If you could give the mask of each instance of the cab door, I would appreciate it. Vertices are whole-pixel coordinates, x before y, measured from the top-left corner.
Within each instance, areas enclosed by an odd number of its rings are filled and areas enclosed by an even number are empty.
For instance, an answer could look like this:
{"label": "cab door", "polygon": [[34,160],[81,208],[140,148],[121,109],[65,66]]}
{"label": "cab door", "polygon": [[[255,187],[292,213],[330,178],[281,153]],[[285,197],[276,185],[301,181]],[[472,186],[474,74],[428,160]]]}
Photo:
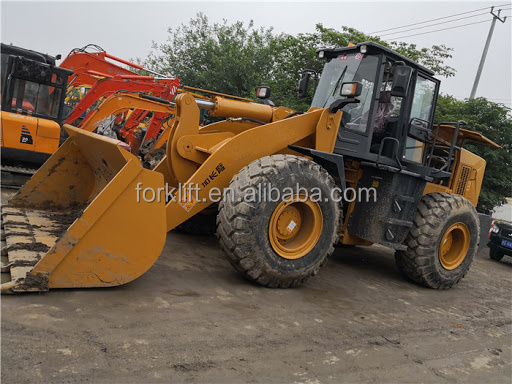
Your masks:
{"label": "cab door", "polygon": [[435,107],[437,102],[437,98],[439,85],[439,81],[422,73],[418,73],[416,79],[412,96],[411,106],[405,143],[403,154],[403,161],[425,164],[427,152],[426,148],[432,140],[432,131]]}

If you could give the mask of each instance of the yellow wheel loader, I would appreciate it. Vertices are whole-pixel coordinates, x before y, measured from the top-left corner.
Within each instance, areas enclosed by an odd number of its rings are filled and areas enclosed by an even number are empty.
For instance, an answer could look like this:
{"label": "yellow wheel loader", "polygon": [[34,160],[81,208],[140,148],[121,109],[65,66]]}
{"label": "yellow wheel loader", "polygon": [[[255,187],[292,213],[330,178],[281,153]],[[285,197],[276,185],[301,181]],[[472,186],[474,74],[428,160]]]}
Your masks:
{"label": "yellow wheel loader", "polygon": [[[305,95],[310,76],[320,77],[311,108],[304,114],[267,102],[260,104],[214,96],[205,101],[185,92],[176,97],[176,117],[169,134],[165,156],[154,170],[143,169],[138,158],[121,147],[118,141],[65,125],[69,138],[2,210],[3,234],[7,246],[2,252],[8,259],[2,268],[11,274],[11,281],[2,285],[2,292],[46,291],[51,288],[106,287],[128,283],[146,272],[161,255],[167,232],[218,202],[217,227],[221,245],[232,265],[249,279],[269,287],[294,287],[316,274],[338,243],[349,245],[382,244],[396,250],[396,263],[407,278],[428,287],[442,289],[452,287],[467,273],[479,243],[479,225],[476,208],[486,162],[462,147],[468,141],[498,146],[477,133],[462,128],[463,122],[433,125],[439,82],[430,70],[382,46],[370,42],[349,47],[319,50],[318,55],[326,61],[321,77],[308,71],[300,81],[300,92]],[[224,120],[201,127],[199,123],[201,108]],[[261,88],[258,93],[263,98],[268,90]]]}

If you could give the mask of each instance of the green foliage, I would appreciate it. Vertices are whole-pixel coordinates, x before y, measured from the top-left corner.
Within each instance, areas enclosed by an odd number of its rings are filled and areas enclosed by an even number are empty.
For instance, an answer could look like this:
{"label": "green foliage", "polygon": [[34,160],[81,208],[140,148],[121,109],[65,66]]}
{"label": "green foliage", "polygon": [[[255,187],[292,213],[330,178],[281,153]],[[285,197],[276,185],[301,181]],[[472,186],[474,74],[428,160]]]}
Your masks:
{"label": "green foliage", "polygon": [[153,50],[149,57],[144,63],[148,67],[159,72],[177,76],[182,84],[244,97],[254,96],[254,89],[272,69],[271,50],[270,42],[273,38],[272,29],[255,28],[251,21],[246,27],[241,21],[230,25],[226,22],[209,24],[207,16],[199,13],[196,18],[174,30],[169,28],[169,36],[167,42],[158,46],[154,45]]}
{"label": "green foliage", "polygon": [[443,45],[434,45],[429,48],[418,48],[416,44],[411,44],[403,42],[388,42],[383,40],[376,36],[367,35],[362,32],[355,29],[344,26],[340,32],[330,28],[323,27],[322,24],[317,24],[316,31],[325,47],[336,47],[345,46],[351,43],[356,44],[368,41],[373,41],[389,48],[408,58],[417,62],[432,70],[439,76],[450,77],[455,75],[455,69],[444,64],[444,61],[452,57],[450,52],[454,50]]}
{"label": "green foliage", "polygon": [[256,28],[252,22],[247,25],[239,21],[230,24],[225,20],[221,23],[210,23],[205,15],[199,13],[195,18],[173,30],[169,28],[169,36],[166,43],[159,45],[154,44],[151,54],[143,63],[147,68],[179,77],[182,84],[245,97],[254,97],[254,90],[257,86],[266,85],[272,87],[272,100],[278,105],[283,105],[299,110],[307,110],[312,100],[312,91],[308,98],[300,99],[297,96],[298,81],[304,69],[321,70],[324,62],[316,56],[316,49],[323,47],[340,47],[367,41],[375,41],[415,60],[443,76],[453,76],[454,69],[445,65],[444,60],[450,57],[450,49],[442,45],[418,49],[415,44],[397,43],[388,43],[377,37],[367,35],[352,28],[344,27],[339,31],[317,24],[314,32],[295,35],[273,33],[272,29]]}
{"label": "green foliage", "polygon": [[321,70],[324,64],[323,60],[319,59],[316,53],[316,49],[321,46],[317,35],[311,34],[300,34],[296,36],[282,34],[272,40],[272,47],[274,66],[273,70],[265,80],[265,85],[271,86],[272,92],[272,100],[278,105],[283,105],[301,111],[307,111],[311,105],[313,93],[311,88],[308,97],[304,98],[297,97],[298,89],[298,82],[303,71],[307,69],[313,70],[317,72]]}
{"label": "green foliage", "polygon": [[415,44],[400,43],[394,42],[389,43],[374,36],[367,35],[353,28],[345,27],[340,31],[325,27],[321,24],[317,24],[314,33],[300,34],[296,36],[285,34],[278,35],[272,40],[274,60],[274,69],[266,80],[273,90],[273,98],[277,105],[285,105],[298,110],[307,110],[312,100],[312,94],[307,98],[301,99],[297,98],[297,83],[301,72],[306,69],[311,69],[318,72],[322,69],[324,62],[316,57],[316,48],[333,48],[346,46],[350,43],[355,44],[370,41],[375,42],[394,50],[403,55],[427,67],[442,76],[448,77],[455,75],[455,70],[444,64],[444,60],[450,58],[452,49],[448,48],[443,45],[435,45],[430,48],[424,48],[418,49]]}
{"label": "green foliage", "polygon": [[484,98],[461,101],[457,100],[451,96],[444,96],[440,95],[436,112],[436,122],[452,122],[460,120],[465,120],[468,124],[465,128],[478,132],[500,145],[503,149],[497,149],[482,145],[465,145],[467,149],[485,159],[487,163],[478,208],[484,210],[489,210],[505,202],[505,197],[512,197],[512,118],[508,109],[502,105],[491,102]]}

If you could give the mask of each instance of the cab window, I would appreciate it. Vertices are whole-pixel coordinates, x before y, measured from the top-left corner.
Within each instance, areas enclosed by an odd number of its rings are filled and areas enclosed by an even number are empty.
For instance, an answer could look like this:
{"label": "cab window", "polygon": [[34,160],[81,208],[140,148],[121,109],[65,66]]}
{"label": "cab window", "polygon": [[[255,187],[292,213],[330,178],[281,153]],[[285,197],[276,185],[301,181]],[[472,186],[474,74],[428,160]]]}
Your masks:
{"label": "cab window", "polygon": [[21,79],[15,79],[14,91],[12,101],[12,108],[52,118],[57,118],[59,114],[62,90],[58,88]]}
{"label": "cab window", "polygon": [[340,93],[341,87],[344,82],[359,82],[363,85],[361,95],[356,98],[360,101],[358,104],[349,104],[343,108],[342,127],[361,133],[365,133],[367,129],[370,111],[375,87],[379,57],[375,56],[367,56],[360,53],[351,53],[353,54],[343,55],[333,58],[325,65],[312,103],[312,107],[326,108],[333,102],[340,98]]}
{"label": "cab window", "polygon": [[[422,126],[427,129],[431,126],[433,111],[432,109],[436,92],[437,83],[420,75],[418,75],[413,97],[410,119],[411,125]],[[408,135],[406,143],[404,158],[407,160],[422,163],[424,154],[425,143],[418,140]]]}

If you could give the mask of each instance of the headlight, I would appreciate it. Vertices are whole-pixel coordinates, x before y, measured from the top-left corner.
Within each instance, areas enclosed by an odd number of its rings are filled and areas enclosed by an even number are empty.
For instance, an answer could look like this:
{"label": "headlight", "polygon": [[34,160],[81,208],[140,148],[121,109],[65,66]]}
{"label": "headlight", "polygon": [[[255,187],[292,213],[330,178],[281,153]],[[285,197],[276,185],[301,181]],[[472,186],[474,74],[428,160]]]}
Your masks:
{"label": "headlight", "polygon": [[496,233],[498,233],[500,229],[499,228],[495,223],[491,228],[491,232]]}

